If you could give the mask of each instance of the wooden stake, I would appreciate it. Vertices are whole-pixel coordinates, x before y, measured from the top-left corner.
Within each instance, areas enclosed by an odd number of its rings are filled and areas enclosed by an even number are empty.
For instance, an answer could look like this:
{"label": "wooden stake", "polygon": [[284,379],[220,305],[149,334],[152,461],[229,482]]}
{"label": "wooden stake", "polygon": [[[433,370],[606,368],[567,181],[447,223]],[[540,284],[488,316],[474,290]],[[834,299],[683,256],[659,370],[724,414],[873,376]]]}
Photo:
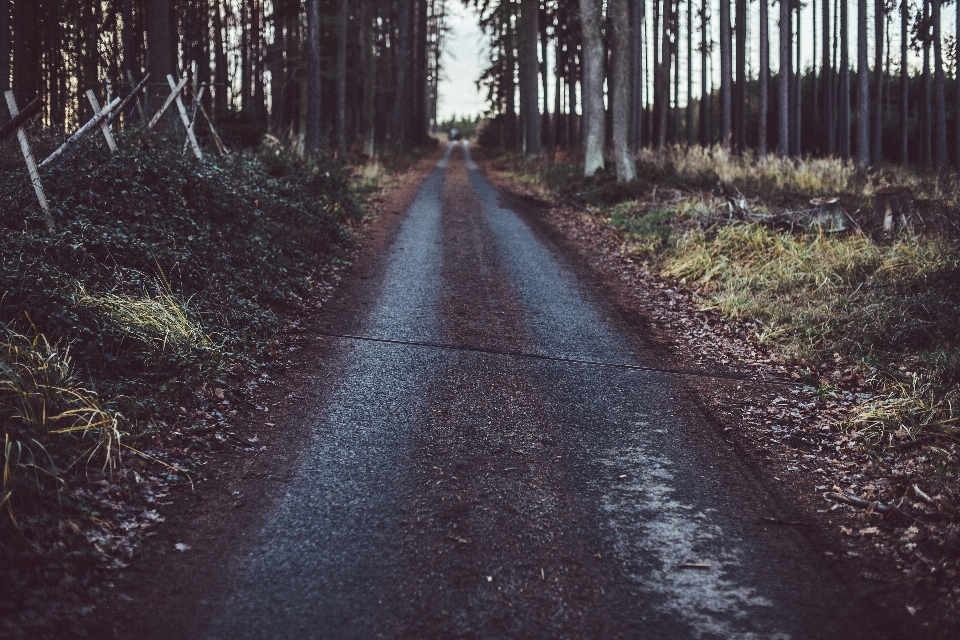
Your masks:
{"label": "wooden stake", "polygon": [[[17,127],[18,138],[25,161],[27,165],[29,174],[40,205],[44,213],[48,230],[53,231],[54,225],[46,195],[43,189],[36,164],[25,133],[21,127]],[[19,114],[19,110],[12,90],[5,91],[5,97],[11,117],[15,119]]]}
{"label": "wooden stake", "polygon": [[199,103],[199,108],[201,113],[204,117],[210,127],[210,131],[217,146],[222,156],[223,155],[228,155],[229,151],[225,146],[215,129],[211,119],[207,113],[202,103]]}
{"label": "wooden stake", "polygon": [[120,98],[116,98],[107,105],[90,120],[79,129],[62,145],[42,162],[39,167],[44,167],[60,157],[68,148],[72,146],[91,130],[98,125],[120,104]]}
{"label": "wooden stake", "polygon": [[[180,90],[178,90],[172,75],[167,75],[168,84],[175,93],[175,99],[182,122],[187,132],[188,139],[193,149],[194,153],[199,160],[203,159],[202,153],[194,135],[190,120],[180,95]],[[186,80],[185,78],[181,83],[180,89],[182,89],[182,85]]]}
{"label": "wooden stake", "polygon": [[[101,130],[106,140],[111,152],[117,152],[117,147],[115,141],[112,135],[111,129],[108,120],[101,120],[99,124]],[[101,111],[99,102],[93,90],[87,90],[86,95],[94,111],[94,115],[99,115]]]}
{"label": "wooden stake", "polygon": [[[150,76],[148,72],[141,82],[123,99],[118,108],[112,111],[107,121],[111,123],[118,118],[132,100],[136,99],[137,103],[137,110],[142,114],[143,113],[138,96],[139,91],[144,87]],[[130,76],[132,79],[132,74]]]}
{"label": "wooden stake", "polygon": [[184,150],[185,152],[190,141],[190,136],[191,132],[195,137],[195,127],[198,115],[198,106],[202,100],[203,94],[206,88],[205,84],[201,86],[194,100],[191,108],[190,121],[190,125],[187,138],[185,139],[184,146]]}
{"label": "wooden stake", "polygon": [[[178,97],[183,88],[186,84],[188,79],[184,77],[181,82],[174,87],[174,89],[161,108],[153,117],[148,124],[148,129],[152,129],[157,123],[165,112],[173,103]],[[170,75],[168,78],[172,78]]]}
{"label": "wooden stake", "polygon": [[[135,96],[140,88],[144,85],[149,77],[149,73],[145,76],[138,86],[135,82],[134,77],[131,71],[128,68],[125,73],[129,83],[133,86],[137,87],[128,97],[125,103],[129,101],[130,96]],[[140,101],[139,96],[136,99],[136,108],[140,116],[142,122],[146,122],[146,114]]]}
{"label": "wooden stake", "polygon": [[44,101],[40,98],[35,98],[24,110],[20,111],[18,115],[9,121],[0,128],[0,142],[15,132],[30,119],[41,111],[45,105]]}

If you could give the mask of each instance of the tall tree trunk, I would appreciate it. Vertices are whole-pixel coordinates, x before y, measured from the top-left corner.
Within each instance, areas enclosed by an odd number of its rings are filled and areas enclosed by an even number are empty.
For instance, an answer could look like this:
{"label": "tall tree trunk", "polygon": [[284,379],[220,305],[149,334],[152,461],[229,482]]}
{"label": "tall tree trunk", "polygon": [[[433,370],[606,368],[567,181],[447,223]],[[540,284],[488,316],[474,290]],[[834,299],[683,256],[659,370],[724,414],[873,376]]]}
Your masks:
{"label": "tall tree trunk", "polygon": [[643,43],[642,30],[644,19],[644,0],[631,0],[631,26],[632,32],[631,69],[632,87],[631,96],[631,131],[632,145],[635,152],[639,151],[644,144],[643,127],[643,94],[642,90],[643,80]]}
{"label": "tall tree trunk", "polygon": [[870,109],[867,28],[867,0],[858,0],[858,35],[857,52],[858,56],[857,69],[858,91],[857,98],[858,106],[856,160],[857,165],[861,170],[866,169],[870,162],[869,141]]}
{"label": "tall tree trunk", "polygon": [[428,72],[427,41],[428,11],[427,0],[416,0],[416,7],[415,12],[416,20],[414,32],[415,63],[415,71],[412,84],[413,97],[410,103],[411,107],[410,124],[410,139],[416,144],[423,144],[428,134],[427,101],[427,80]]}
{"label": "tall tree trunk", "polygon": [[945,88],[942,51],[941,24],[941,0],[932,0],[932,8],[934,59],[934,152],[935,166],[942,171],[948,166],[949,160],[947,148],[946,125]]}
{"label": "tall tree trunk", "polygon": [[11,0],[0,0],[0,93],[7,91],[10,87],[11,40]]}
{"label": "tall tree trunk", "polygon": [[632,44],[632,32],[630,20],[628,0],[609,0],[608,9],[611,20],[612,32],[612,71],[613,141],[617,178],[617,182],[631,182],[636,178],[635,161],[629,138],[630,122],[630,99],[632,82],[630,77]]}
{"label": "tall tree trunk", "polygon": [[720,14],[720,55],[721,77],[721,111],[720,132],[721,144],[724,149],[730,149],[732,142],[732,78],[730,0],[720,0],[719,4]]}
{"label": "tall tree trunk", "polygon": [[539,101],[538,70],[539,0],[521,0],[519,27],[520,46],[519,55],[519,79],[524,141],[524,155],[535,156],[541,154],[541,119]]}
{"label": "tall tree trunk", "polygon": [[364,140],[364,153],[371,158],[375,153],[376,102],[377,80],[377,57],[374,53],[374,33],[373,22],[366,13],[367,3],[363,1],[361,8],[360,28],[362,53],[364,61],[363,122],[362,133]]}
{"label": "tall tree trunk", "polygon": [[847,0],[840,0],[840,106],[839,121],[840,151],[841,157],[845,162],[851,158],[851,129],[850,114],[851,100],[849,62],[849,37]]}
{"label": "tall tree trunk", "polygon": [[542,139],[541,144],[547,144],[552,150],[554,143],[552,134],[551,117],[549,103],[550,96],[548,79],[549,75],[548,68],[548,46],[549,42],[545,26],[540,31],[540,49],[543,62],[538,66],[540,69],[540,78],[542,82],[543,108],[543,114],[541,119],[542,127]]}
{"label": "tall tree trunk", "polygon": [[585,107],[585,177],[593,177],[597,170],[604,168],[605,116],[603,99],[604,47],[601,37],[601,0],[580,0],[583,47],[583,61],[584,73],[583,100]]}
{"label": "tall tree trunk", "polygon": [[908,0],[901,0],[900,14],[901,18],[900,63],[900,119],[900,162],[904,164],[909,163],[909,138],[908,134],[909,118],[909,79],[907,65],[909,26],[909,7]]}
{"label": "tall tree trunk", "polygon": [[954,149],[956,166],[960,168],[960,6],[959,4],[956,12],[955,47],[955,56],[954,58],[956,66],[954,73],[955,98],[954,107],[954,131],[955,135],[954,144]]}
{"label": "tall tree trunk", "polygon": [[[653,0],[652,32],[652,48],[653,60],[650,66],[652,73],[652,94],[651,98],[652,112],[650,120],[650,135],[651,145],[659,142],[659,136],[658,129],[660,120],[659,111],[662,105],[661,88],[660,43],[661,28],[660,24],[662,16],[660,8],[661,0]],[[664,4],[672,0],[663,0]]]}
{"label": "tall tree trunk", "polygon": [[884,72],[883,68],[885,13],[885,5],[884,0],[875,0],[875,58],[873,103],[875,110],[873,122],[873,136],[871,162],[873,166],[878,168],[882,165],[883,155],[882,143],[883,139],[883,86]]}
{"label": "tall tree trunk", "polygon": [[923,58],[922,81],[922,99],[921,122],[922,162],[924,166],[930,167],[933,161],[932,148],[932,106],[930,60],[930,21],[929,0],[923,0]]}
{"label": "tall tree trunk", "polygon": [[664,147],[667,140],[670,111],[672,44],[670,36],[674,29],[676,12],[674,7],[677,0],[664,0],[662,19],[661,43],[662,47],[661,56],[661,66],[659,74],[660,84],[657,91],[658,97],[658,147]]}
{"label": "tall tree trunk", "polygon": [[503,89],[506,126],[504,126],[504,140],[508,151],[516,151],[518,142],[517,129],[517,108],[516,99],[517,91],[516,78],[517,60],[514,54],[514,45],[515,41],[513,28],[509,14],[503,23],[504,56]]}
{"label": "tall tree trunk", "polygon": [[747,0],[736,0],[736,91],[734,100],[735,110],[735,124],[734,129],[736,133],[735,148],[741,153],[746,150],[746,112],[747,108],[746,75],[746,47],[747,15]]}
{"label": "tall tree trunk", "polygon": [[831,0],[822,0],[822,62],[821,81],[823,85],[823,91],[824,99],[822,119],[826,127],[825,135],[826,143],[826,151],[829,156],[834,156],[836,152],[836,98],[834,90],[835,84],[835,75],[833,69],[833,60],[831,56],[831,46],[830,27],[831,23],[830,4]]}
{"label": "tall tree trunk", "polygon": [[768,130],[769,100],[769,82],[770,78],[769,63],[769,29],[768,0],[759,0],[759,77],[758,81],[759,87],[758,142],[758,152],[761,158],[768,154],[768,141],[767,136]]}
{"label": "tall tree trunk", "polygon": [[801,123],[802,99],[801,34],[801,14],[802,4],[798,1],[795,5],[796,17],[795,56],[792,52],[791,67],[791,89],[792,93],[791,114],[791,148],[793,156],[798,157],[802,154],[802,140]]}
{"label": "tall tree trunk", "polygon": [[339,0],[336,21],[337,30],[336,69],[336,116],[335,129],[336,149],[338,157],[342,159],[346,157],[347,144],[346,137],[346,85],[347,63],[347,44],[349,8],[349,0]]}
{"label": "tall tree trunk", "polygon": [[812,6],[811,16],[812,24],[812,38],[811,75],[813,98],[813,111],[815,126],[813,127],[814,135],[819,129],[819,124],[815,122],[819,114],[819,86],[816,61],[817,57],[817,34],[816,21],[817,17],[816,4],[816,0],[811,0]]}
{"label": "tall tree trunk", "polygon": [[708,7],[707,0],[701,0],[700,14],[701,18],[701,70],[700,87],[701,91],[700,104],[700,117],[701,145],[708,148],[711,144],[710,107],[711,96],[708,89],[707,82],[708,43],[707,32],[709,24],[707,14]]}
{"label": "tall tree trunk", "polygon": [[407,141],[406,135],[409,125],[408,117],[411,89],[410,66],[412,37],[413,33],[413,18],[414,4],[413,0],[399,0],[398,33],[396,76],[396,90],[390,126],[391,130],[391,144],[397,147],[403,147]]}
{"label": "tall tree trunk", "polygon": [[788,157],[790,150],[790,92],[790,78],[792,74],[791,63],[791,40],[792,36],[791,21],[791,10],[789,0],[780,0],[780,22],[779,26],[780,36],[780,56],[778,90],[779,99],[778,122],[778,152],[781,157]]}
{"label": "tall tree trunk", "polygon": [[695,143],[694,124],[693,78],[692,58],[693,22],[693,14],[692,9],[694,0],[687,0],[687,19],[686,23],[687,29],[687,54],[686,119],[686,131],[687,145],[691,146]]}
{"label": "tall tree trunk", "polygon": [[306,87],[306,106],[305,138],[304,142],[306,155],[319,156],[321,144],[321,108],[322,102],[321,85],[320,25],[319,0],[306,0],[307,22],[307,41],[306,72],[307,76]]}
{"label": "tall tree trunk", "polygon": [[251,25],[251,48],[253,59],[253,104],[255,117],[258,124],[266,125],[267,115],[266,90],[266,80],[264,70],[265,55],[263,55],[264,41],[263,33],[264,13],[263,0],[253,0],[252,4]]}
{"label": "tall tree trunk", "polygon": [[215,66],[214,79],[214,93],[215,97],[214,108],[216,118],[223,118],[228,110],[228,63],[224,40],[225,27],[221,11],[221,0],[215,0],[213,18],[214,40],[214,62]]}
{"label": "tall tree trunk", "polygon": [[562,125],[563,119],[562,115],[563,105],[563,56],[561,42],[558,31],[555,43],[554,96],[554,104],[553,119],[551,123],[551,131],[550,135],[551,143],[551,151],[555,151],[557,147],[562,144]]}
{"label": "tall tree trunk", "polygon": [[[166,87],[166,75],[174,73],[173,52],[171,47],[172,31],[170,5],[168,0],[157,0],[146,3],[146,14],[145,18],[147,34],[148,68],[151,75],[151,81],[148,92],[149,110],[154,111],[161,106],[169,91]],[[167,129],[172,122],[172,111],[166,123]]]}

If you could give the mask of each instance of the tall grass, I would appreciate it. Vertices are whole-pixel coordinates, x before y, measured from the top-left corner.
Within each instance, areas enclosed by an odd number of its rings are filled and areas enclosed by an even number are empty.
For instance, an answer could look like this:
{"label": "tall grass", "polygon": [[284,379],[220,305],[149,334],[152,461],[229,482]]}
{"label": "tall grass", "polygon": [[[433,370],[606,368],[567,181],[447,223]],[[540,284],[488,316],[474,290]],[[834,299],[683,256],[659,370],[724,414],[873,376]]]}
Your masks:
{"label": "tall grass", "polygon": [[4,436],[2,459],[3,476],[0,506],[15,523],[14,505],[18,497],[58,491],[67,472],[81,465],[95,463],[107,470],[119,460],[121,435],[118,425],[119,416],[101,407],[96,393],[86,388],[73,373],[69,349],[50,344],[42,334],[30,339],[0,326],[0,417]]}

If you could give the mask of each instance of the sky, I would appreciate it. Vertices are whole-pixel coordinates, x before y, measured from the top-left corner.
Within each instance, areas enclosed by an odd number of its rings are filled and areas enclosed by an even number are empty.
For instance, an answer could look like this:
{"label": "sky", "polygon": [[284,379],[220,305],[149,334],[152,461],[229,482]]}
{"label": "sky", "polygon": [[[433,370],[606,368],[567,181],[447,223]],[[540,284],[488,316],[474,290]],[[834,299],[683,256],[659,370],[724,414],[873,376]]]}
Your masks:
{"label": "sky", "polygon": [[476,83],[486,65],[488,51],[485,38],[478,24],[478,18],[473,11],[465,8],[459,0],[447,1],[447,22],[449,29],[446,39],[442,59],[442,73],[440,77],[438,115],[441,122],[449,119],[454,115],[460,116],[464,115],[473,116],[484,113],[487,109],[484,92],[478,89]]}

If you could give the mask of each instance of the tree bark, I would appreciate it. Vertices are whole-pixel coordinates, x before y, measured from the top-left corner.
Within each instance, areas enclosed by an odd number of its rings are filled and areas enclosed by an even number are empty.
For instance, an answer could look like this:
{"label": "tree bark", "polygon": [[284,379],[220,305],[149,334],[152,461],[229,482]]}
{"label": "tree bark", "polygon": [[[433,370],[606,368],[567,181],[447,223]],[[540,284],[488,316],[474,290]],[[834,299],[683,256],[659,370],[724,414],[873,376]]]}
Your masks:
{"label": "tree bark", "polygon": [[959,4],[956,14],[955,63],[957,67],[954,74],[955,97],[954,110],[954,131],[955,135],[954,144],[955,162],[957,167],[960,167],[960,6]]}
{"label": "tree bark", "polygon": [[707,73],[708,53],[707,31],[709,24],[707,13],[708,7],[707,0],[701,0],[701,82],[700,115],[701,143],[705,148],[712,145],[712,129],[710,120],[711,104],[711,97],[708,88],[708,77]]}
{"label": "tree bark", "polygon": [[720,0],[720,51],[721,73],[721,117],[720,128],[721,144],[724,149],[730,149],[732,142],[732,66],[730,0]]}
{"label": "tree bark", "polygon": [[858,106],[856,155],[856,164],[862,170],[866,169],[870,163],[869,142],[870,109],[868,55],[867,30],[867,0],[858,0],[858,44],[857,51],[858,57],[857,66],[858,92],[857,96]]}
{"label": "tree bark", "polygon": [[213,11],[214,47],[214,62],[215,66],[214,77],[214,119],[223,118],[228,110],[228,80],[227,57],[224,40],[224,22],[221,12],[221,0],[215,0]]}
{"label": "tree bark", "polygon": [[791,12],[789,0],[780,0],[780,22],[779,26],[780,36],[780,56],[778,90],[779,100],[778,123],[778,152],[781,157],[788,157],[790,150],[790,88],[792,71],[791,66],[791,41],[792,37],[791,22]]}
{"label": "tree bark", "polygon": [[941,171],[948,166],[949,160],[947,148],[946,125],[945,88],[942,51],[941,24],[941,0],[932,0],[933,43],[934,49],[934,120],[933,124],[934,140],[934,152],[935,166]]}
{"label": "tree bark", "polygon": [[593,177],[597,171],[604,168],[605,115],[603,98],[604,50],[600,29],[601,19],[601,4],[599,0],[580,0],[583,47],[584,82],[582,91],[585,110],[585,177]]}
{"label": "tree bark", "polygon": [[675,28],[676,20],[675,4],[678,0],[664,0],[662,19],[661,43],[662,47],[661,58],[661,66],[659,74],[660,84],[657,90],[658,114],[658,147],[662,148],[666,145],[668,130],[668,119],[670,114],[671,74],[672,46],[670,35]]}
{"label": "tree bark", "polygon": [[[904,164],[909,163],[909,139],[908,135],[909,115],[908,109],[909,105],[909,80],[907,66],[909,28],[909,9],[908,0],[901,0],[901,10],[900,73],[900,152],[900,162]],[[957,43],[960,44],[960,38]]]}
{"label": "tree bark", "polygon": [[608,9],[610,13],[612,30],[613,140],[616,164],[617,182],[632,182],[636,177],[635,161],[629,139],[631,103],[630,99],[632,82],[630,77],[632,40],[632,31],[629,16],[628,0],[609,0]]}
{"label": "tree bark", "polygon": [[515,32],[511,22],[511,15],[508,14],[504,22],[505,58],[504,80],[505,106],[506,110],[505,142],[507,150],[516,151],[518,144],[517,118],[516,105],[516,91],[515,76],[516,68],[515,45]]}
{"label": "tree bark", "polygon": [[347,149],[346,130],[346,89],[347,57],[347,41],[349,9],[349,0],[339,0],[336,25],[337,30],[336,69],[336,102],[337,106],[335,128],[336,149],[338,158],[345,158]]}
{"label": "tree bark", "polygon": [[693,83],[692,54],[693,26],[692,12],[693,0],[687,0],[687,19],[686,23],[687,29],[687,79],[686,96],[687,100],[686,105],[686,133],[687,145],[691,146],[695,143],[694,134],[694,116]]}
{"label": "tree bark", "polygon": [[361,132],[364,144],[364,152],[369,158],[375,155],[376,101],[377,75],[377,57],[374,53],[374,35],[373,24],[366,12],[367,2],[362,2],[360,9],[360,28],[361,46],[364,68],[363,103],[362,109],[363,117]]}
{"label": "tree bark", "polygon": [[759,88],[758,143],[758,152],[761,157],[767,156],[768,151],[767,129],[769,110],[769,82],[770,78],[769,65],[769,29],[768,0],[759,0],[759,76],[758,80]]}
{"label": "tree bark", "polygon": [[535,156],[541,154],[541,118],[539,100],[538,52],[539,20],[539,0],[521,0],[519,27],[520,46],[519,57],[520,108],[523,125],[524,155]]}
{"label": "tree bark", "polygon": [[11,0],[0,0],[0,94],[10,89],[11,39]]}
{"label": "tree bark", "polygon": [[923,26],[922,30],[923,48],[922,87],[921,115],[920,119],[921,125],[922,164],[927,167],[931,166],[933,161],[932,148],[932,105],[930,67],[930,47],[929,0],[923,0]]}
{"label": "tree bark", "polygon": [[636,153],[641,149],[644,143],[643,129],[644,125],[643,120],[642,88],[643,70],[643,48],[642,27],[644,19],[644,0],[631,0],[631,11],[632,46],[631,55],[632,63],[631,76],[632,80],[631,103],[631,135],[633,148]]}
{"label": "tree bark", "polygon": [[320,27],[319,0],[306,0],[307,20],[307,55],[306,66],[307,82],[306,98],[307,106],[306,110],[305,137],[305,151],[307,155],[316,156],[320,154],[321,140],[321,108],[322,102],[321,83]]}
{"label": "tree bark", "polygon": [[824,97],[822,117],[826,127],[825,135],[827,155],[832,156],[836,154],[836,98],[834,90],[835,82],[833,70],[833,61],[831,57],[831,48],[830,27],[831,23],[830,4],[831,0],[822,0],[822,60],[821,81],[823,85],[823,93]]}
{"label": "tree bark", "polygon": [[413,25],[413,0],[399,0],[398,33],[396,80],[396,91],[392,113],[391,124],[391,144],[397,147],[403,147],[406,143],[409,124],[410,78],[410,66]]}
{"label": "tree bark", "polygon": [[839,128],[841,158],[845,161],[851,159],[851,132],[850,111],[851,101],[849,63],[849,37],[847,0],[840,0],[840,91]]}
{"label": "tree bark", "polygon": [[746,80],[746,40],[747,4],[746,0],[736,0],[736,79],[734,104],[736,117],[734,129],[736,133],[735,147],[740,154],[746,150],[746,117],[747,103]]}
{"label": "tree bark", "polygon": [[[171,47],[172,33],[170,15],[170,6],[168,0],[157,0],[146,3],[146,14],[145,18],[147,35],[148,69],[151,75],[151,81],[147,92],[150,112],[160,107],[169,93],[166,83],[166,75],[174,73],[173,54]],[[166,119],[166,123],[161,122],[160,126],[168,129],[172,127],[173,119],[172,112]]]}
{"label": "tree bark", "polygon": [[873,101],[874,106],[873,133],[871,164],[878,168],[882,165],[883,119],[883,55],[884,51],[883,47],[885,26],[885,5],[884,0],[875,0],[875,59]]}

